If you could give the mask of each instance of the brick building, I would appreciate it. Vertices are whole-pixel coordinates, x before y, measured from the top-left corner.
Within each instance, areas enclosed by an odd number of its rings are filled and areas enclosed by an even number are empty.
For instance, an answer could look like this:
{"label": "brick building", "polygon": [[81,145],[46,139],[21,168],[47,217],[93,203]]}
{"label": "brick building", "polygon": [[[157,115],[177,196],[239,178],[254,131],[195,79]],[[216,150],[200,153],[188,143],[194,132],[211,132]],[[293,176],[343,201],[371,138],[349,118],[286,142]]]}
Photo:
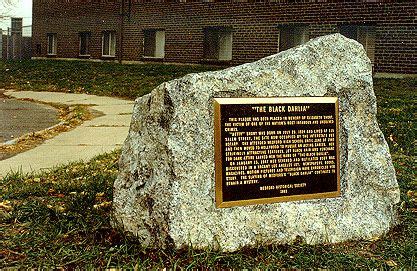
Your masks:
{"label": "brick building", "polygon": [[164,0],[33,0],[33,56],[38,57],[96,59],[122,61],[154,61],[192,63],[206,63],[234,65],[253,61],[305,42],[311,38],[332,33],[339,32],[362,43],[374,64],[374,71],[378,73],[390,73],[415,74],[417,69],[417,43],[416,4],[415,0],[398,2],[373,0],[363,1],[323,1],[271,0],[267,1],[237,0],[182,0],[172,1]]}

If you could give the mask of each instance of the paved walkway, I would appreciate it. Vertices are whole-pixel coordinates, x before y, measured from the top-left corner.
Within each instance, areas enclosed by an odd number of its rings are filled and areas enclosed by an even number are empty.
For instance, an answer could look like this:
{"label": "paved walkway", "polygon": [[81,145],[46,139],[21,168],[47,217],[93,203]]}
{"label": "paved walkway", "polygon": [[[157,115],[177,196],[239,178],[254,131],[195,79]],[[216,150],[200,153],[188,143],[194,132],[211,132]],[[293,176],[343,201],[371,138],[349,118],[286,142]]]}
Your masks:
{"label": "paved walkway", "polygon": [[[45,129],[59,123],[58,114],[59,113],[57,109],[51,106],[32,102],[6,98],[7,97],[1,95],[1,89],[0,92],[0,121],[1,125],[0,134],[0,144],[14,139],[24,135],[30,133]],[[0,152],[0,160],[2,160],[2,155]]]}
{"label": "paved walkway", "polygon": [[102,112],[104,115],[89,121],[86,121],[81,125],[70,131],[62,133],[46,141],[41,145],[35,148],[17,155],[5,160],[0,161],[0,178],[4,176],[11,171],[19,171],[26,173],[48,169],[71,161],[88,160],[102,153],[109,152],[122,145],[128,133],[134,102],[121,99],[82,94],[71,94],[51,92],[13,91],[4,92],[5,95],[16,98],[27,98],[39,101],[75,105],[77,104],[90,105],[92,109]]}

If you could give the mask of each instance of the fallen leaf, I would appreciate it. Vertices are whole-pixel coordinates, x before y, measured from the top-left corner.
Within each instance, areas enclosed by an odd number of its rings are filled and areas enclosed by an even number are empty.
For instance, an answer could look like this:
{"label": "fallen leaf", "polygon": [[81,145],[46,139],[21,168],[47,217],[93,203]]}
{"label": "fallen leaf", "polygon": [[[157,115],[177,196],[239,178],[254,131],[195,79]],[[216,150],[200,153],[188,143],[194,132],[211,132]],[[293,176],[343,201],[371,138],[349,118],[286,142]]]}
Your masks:
{"label": "fallen leaf", "polygon": [[398,265],[395,261],[391,260],[387,260],[389,261],[386,261],[386,264],[391,267],[397,267]]}
{"label": "fallen leaf", "polygon": [[10,204],[11,202],[7,200],[6,200],[2,202],[0,202],[0,209],[2,209],[6,211],[7,212],[9,212],[13,210],[13,208]]}
{"label": "fallen leaf", "polygon": [[381,238],[377,236],[375,236],[368,239],[368,240],[372,242],[375,242],[379,240]]}
{"label": "fallen leaf", "polygon": [[107,208],[111,206],[112,202],[111,201],[109,202],[101,202],[103,203],[93,205],[93,208],[96,209],[102,209]]}
{"label": "fallen leaf", "polygon": [[62,206],[60,206],[56,208],[56,212],[57,211],[61,213],[65,212],[66,210],[66,208]]}
{"label": "fallen leaf", "polygon": [[105,196],[105,193],[103,192],[99,193],[98,194],[97,192],[96,197],[101,198]]}

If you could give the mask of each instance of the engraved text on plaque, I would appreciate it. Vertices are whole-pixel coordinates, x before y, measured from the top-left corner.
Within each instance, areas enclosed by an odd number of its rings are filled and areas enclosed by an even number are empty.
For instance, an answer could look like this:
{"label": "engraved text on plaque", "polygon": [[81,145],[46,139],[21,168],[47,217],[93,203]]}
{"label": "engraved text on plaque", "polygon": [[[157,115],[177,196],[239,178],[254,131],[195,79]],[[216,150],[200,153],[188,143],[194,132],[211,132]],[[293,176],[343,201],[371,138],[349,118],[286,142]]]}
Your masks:
{"label": "engraved text on plaque", "polygon": [[217,207],[227,207],[244,205],[330,197],[337,197],[340,193],[339,161],[338,146],[338,100],[334,97],[298,97],[296,98],[216,98],[214,102],[215,114],[216,202]]}

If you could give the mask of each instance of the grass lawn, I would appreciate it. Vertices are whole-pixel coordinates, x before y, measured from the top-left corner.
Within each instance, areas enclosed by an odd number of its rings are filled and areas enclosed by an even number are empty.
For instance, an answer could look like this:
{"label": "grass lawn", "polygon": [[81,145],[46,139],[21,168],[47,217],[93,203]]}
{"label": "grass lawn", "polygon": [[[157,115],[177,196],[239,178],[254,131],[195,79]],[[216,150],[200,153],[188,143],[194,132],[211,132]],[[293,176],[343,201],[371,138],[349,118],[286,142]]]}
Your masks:
{"label": "grass lawn", "polygon": [[[298,242],[291,245],[272,246],[249,249],[234,253],[221,253],[214,251],[178,250],[151,250],[142,248],[141,244],[112,229],[109,222],[112,197],[112,186],[118,171],[119,151],[99,156],[87,163],[74,163],[62,166],[44,174],[24,176],[14,173],[0,181],[0,267],[50,267],[79,268],[127,267],[140,269],[157,268],[282,268],[330,268],[334,269],[381,268],[417,269],[417,157],[416,153],[417,93],[417,79],[398,80],[378,79],[374,82],[378,100],[378,119],[390,147],[401,191],[401,202],[398,206],[400,223],[386,235],[379,239],[350,242],[334,245],[308,245]],[[25,63],[0,63],[0,69],[8,68],[10,72],[5,80],[0,79],[0,87],[14,87],[37,90],[43,86],[57,90],[81,91],[79,87],[90,93],[118,95],[131,98],[149,91],[159,82],[176,77],[191,71],[203,70],[207,67],[145,65],[141,66],[96,63],[66,62],[30,61]],[[33,79],[37,69],[37,63],[45,69],[50,78],[43,77],[37,81]],[[88,87],[83,85],[92,74],[96,74],[103,80]],[[146,90],[141,89],[140,75],[131,78],[139,70],[146,79]],[[66,86],[59,85],[61,78],[65,78],[67,72],[75,77],[64,81]],[[111,90],[120,86],[124,86],[122,93]],[[106,73],[117,74],[117,79]],[[72,75],[75,70],[79,71],[79,75]],[[131,89],[129,83],[133,81]]]}
{"label": "grass lawn", "polygon": [[113,96],[131,99],[141,96],[149,92],[158,85],[166,81],[183,76],[189,73],[219,69],[219,67],[210,66],[184,65],[165,65],[155,64],[133,65],[125,65],[108,62],[62,61],[46,60],[27,60],[25,61],[0,61],[0,88],[11,88],[19,90],[45,91],[60,91],[72,93],[83,93],[107,96]]}

